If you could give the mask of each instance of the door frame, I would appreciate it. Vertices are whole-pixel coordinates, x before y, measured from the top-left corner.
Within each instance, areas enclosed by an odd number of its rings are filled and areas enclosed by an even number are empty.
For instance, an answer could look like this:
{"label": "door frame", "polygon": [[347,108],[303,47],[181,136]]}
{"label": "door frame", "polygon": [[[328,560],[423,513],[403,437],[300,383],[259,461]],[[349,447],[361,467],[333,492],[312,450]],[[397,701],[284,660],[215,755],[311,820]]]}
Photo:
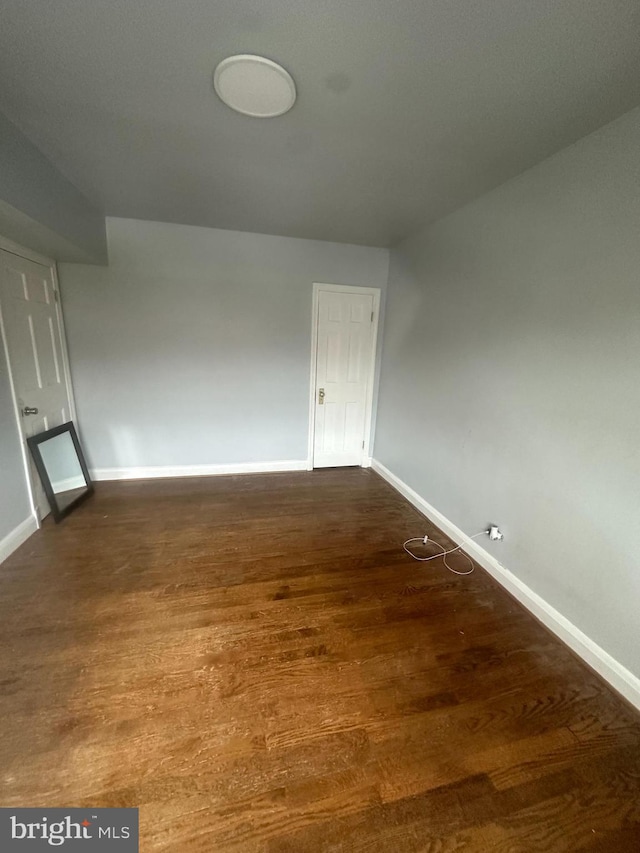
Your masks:
{"label": "door frame", "polygon": [[378,330],[380,314],[381,292],[380,288],[322,283],[314,282],[312,296],[312,314],[309,401],[309,421],[307,470],[313,470],[315,427],[315,414],[316,398],[315,389],[317,368],[316,364],[317,354],[317,327],[319,311],[320,292],[330,292],[351,293],[359,295],[371,295],[373,299],[374,320],[372,324],[373,330],[371,345],[371,358],[365,406],[365,421],[363,458],[362,467],[371,467],[371,432],[373,408],[373,400],[376,378],[376,365]]}
{"label": "door frame", "polygon": [[[9,253],[46,267],[50,270],[54,287],[56,308],[56,316],[60,332],[63,369],[69,402],[71,420],[77,425],[76,409],[71,376],[64,322],[62,311],[61,298],[56,264],[54,260],[18,244],[0,235],[0,249]],[[27,445],[22,433],[21,420],[11,360],[2,312],[2,305],[0,300],[0,337],[7,367],[7,372],[17,429],[20,439],[21,453],[31,512],[39,529],[42,523],[36,507],[33,485],[31,478]]]}

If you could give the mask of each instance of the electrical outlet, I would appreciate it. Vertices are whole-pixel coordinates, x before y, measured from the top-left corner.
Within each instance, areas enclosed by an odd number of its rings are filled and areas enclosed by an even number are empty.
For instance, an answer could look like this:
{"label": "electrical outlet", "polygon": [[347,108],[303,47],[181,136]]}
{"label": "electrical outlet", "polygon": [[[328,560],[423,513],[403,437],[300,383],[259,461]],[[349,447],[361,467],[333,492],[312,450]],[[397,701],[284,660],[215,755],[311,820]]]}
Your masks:
{"label": "electrical outlet", "polygon": [[491,541],[503,541],[504,535],[496,525],[490,525],[487,532]]}

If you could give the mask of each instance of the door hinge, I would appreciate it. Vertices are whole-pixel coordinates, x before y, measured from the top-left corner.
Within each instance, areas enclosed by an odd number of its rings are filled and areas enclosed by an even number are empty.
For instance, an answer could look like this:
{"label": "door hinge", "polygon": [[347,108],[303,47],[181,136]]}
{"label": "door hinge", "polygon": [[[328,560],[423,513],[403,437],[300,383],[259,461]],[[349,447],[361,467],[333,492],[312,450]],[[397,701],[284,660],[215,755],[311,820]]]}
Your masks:
{"label": "door hinge", "polygon": [[59,297],[58,290],[54,288],[53,293],[55,302],[58,303],[59,301]]}
{"label": "door hinge", "polygon": [[362,442],[362,449],[364,449],[365,445],[364,439]]}
{"label": "door hinge", "polygon": [[371,314],[371,322],[373,322],[374,318],[374,311],[372,311]]}

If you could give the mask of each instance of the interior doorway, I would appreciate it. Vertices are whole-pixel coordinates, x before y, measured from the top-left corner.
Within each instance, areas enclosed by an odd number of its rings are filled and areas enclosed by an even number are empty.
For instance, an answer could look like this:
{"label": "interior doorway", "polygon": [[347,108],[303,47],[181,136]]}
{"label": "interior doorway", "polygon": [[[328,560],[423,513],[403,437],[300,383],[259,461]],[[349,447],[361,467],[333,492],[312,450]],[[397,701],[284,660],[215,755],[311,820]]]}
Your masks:
{"label": "interior doorway", "polygon": [[380,289],[321,284],[314,284],[313,305],[308,468],[364,465],[370,461],[370,436],[380,298]]}
{"label": "interior doorway", "polygon": [[0,244],[0,329],[4,346],[17,421],[22,438],[23,459],[35,517],[40,521],[49,513],[49,505],[26,444],[27,438],[73,419],[75,415],[73,403],[55,267],[53,262],[3,240]]}

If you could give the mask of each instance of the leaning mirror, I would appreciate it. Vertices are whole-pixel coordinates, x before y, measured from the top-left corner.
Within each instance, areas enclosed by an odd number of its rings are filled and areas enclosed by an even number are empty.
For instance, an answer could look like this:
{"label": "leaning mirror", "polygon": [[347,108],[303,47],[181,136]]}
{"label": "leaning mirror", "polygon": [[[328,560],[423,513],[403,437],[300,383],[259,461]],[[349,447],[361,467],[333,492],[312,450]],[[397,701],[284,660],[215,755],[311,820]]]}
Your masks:
{"label": "leaning mirror", "polygon": [[39,475],[55,521],[58,522],[94,491],[75,428],[71,421],[27,439]]}

